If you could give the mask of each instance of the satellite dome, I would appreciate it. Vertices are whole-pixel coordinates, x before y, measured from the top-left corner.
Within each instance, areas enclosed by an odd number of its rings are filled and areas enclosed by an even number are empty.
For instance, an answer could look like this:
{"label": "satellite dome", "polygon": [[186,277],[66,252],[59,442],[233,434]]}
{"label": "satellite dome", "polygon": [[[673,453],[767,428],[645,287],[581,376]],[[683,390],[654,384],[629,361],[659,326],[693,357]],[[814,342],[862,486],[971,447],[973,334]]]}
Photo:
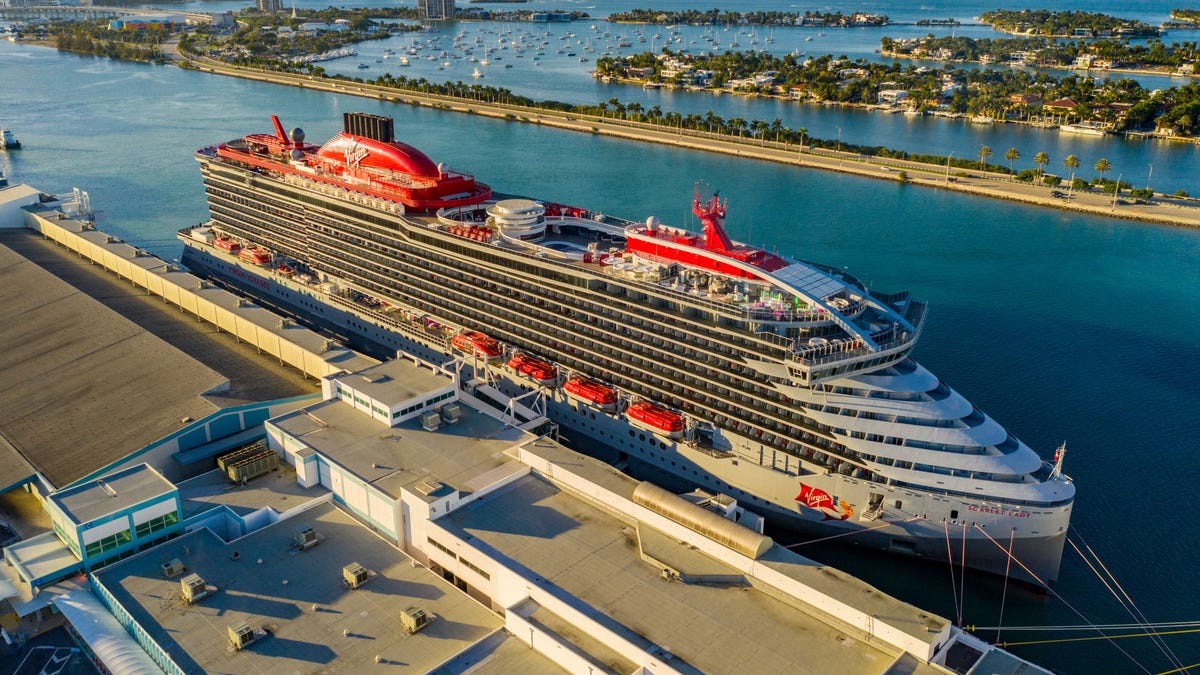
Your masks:
{"label": "satellite dome", "polygon": [[299,161],[303,159],[304,155],[303,151],[294,147],[290,152],[290,158],[294,161]]}
{"label": "satellite dome", "polygon": [[299,143],[303,142],[305,138],[305,134],[302,128],[297,127],[290,130],[290,137],[293,143]]}

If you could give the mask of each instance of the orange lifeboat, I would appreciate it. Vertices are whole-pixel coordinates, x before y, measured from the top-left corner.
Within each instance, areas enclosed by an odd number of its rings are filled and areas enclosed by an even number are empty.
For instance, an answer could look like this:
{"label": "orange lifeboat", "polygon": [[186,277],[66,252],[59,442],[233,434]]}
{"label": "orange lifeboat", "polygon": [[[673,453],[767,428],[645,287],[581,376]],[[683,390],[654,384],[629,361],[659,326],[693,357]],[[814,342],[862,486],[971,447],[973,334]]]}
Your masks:
{"label": "orange lifeboat", "polygon": [[684,421],[682,416],[647,401],[639,401],[629,406],[626,413],[632,425],[638,428],[673,439],[679,439],[683,437],[685,428]]}
{"label": "orange lifeboat", "polygon": [[219,237],[214,242],[214,246],[232,254],[237,254],[241,249],[241,245],[233,239],[226,237]]}
{"label": "orange lifeboat", "polygon": [[510,369],[519,375],[527,378],[540,385],[547,386],[554,386],[557,381],[557,370],[553,365],[522,353],[518,353],[509,360],[507,364]]}
{"label": "orange lifeboat", "polygon": [[281,264],[277,266],[276,271],[281,275],[287,277],[291,277],[294,273],[294,269],[290,266],[286,264]]}
{"label": "orange lifeboat", "polygon": [[617,401],[616,392],[611,388],[597,382],[584,377],[572,377],[565,382],[563,389],[569,398],[594,406],[602,410],[611,412],[615,410]]}
{"label": "orange lifeboat", "polygon": [[452,347],[459,351],[479,357],[487,361],[493,361],[499,359],[502,353],[499,343],[494,339],[478,331],[471,331],[454,336],[451,341]]}
{"label": "orange lifeboat", "polygon": [[239,254],[239,258],[247,262],[260,265],[269,263],[271,257],[268,251],[260,247],[253,246],[242,249]]}

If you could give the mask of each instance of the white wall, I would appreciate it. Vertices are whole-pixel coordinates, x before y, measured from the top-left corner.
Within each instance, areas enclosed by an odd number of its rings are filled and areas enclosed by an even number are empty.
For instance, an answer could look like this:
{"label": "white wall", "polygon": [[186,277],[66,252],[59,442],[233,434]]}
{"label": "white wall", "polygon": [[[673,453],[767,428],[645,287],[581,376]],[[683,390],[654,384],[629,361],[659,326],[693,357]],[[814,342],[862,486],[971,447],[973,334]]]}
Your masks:
{"label": "white wall", "polygon": [[135,511],[132,515],[133,524],[136,526],[144,523],[150,520],[168,513],[178,511],[177,506],[174,496],[145,508]]}
{"label": "white wall", "polygon": [[94,542],[122,531],[132,529],[127,515],[124,515],[107,522],[81,531],[82,542],[85,547]]}

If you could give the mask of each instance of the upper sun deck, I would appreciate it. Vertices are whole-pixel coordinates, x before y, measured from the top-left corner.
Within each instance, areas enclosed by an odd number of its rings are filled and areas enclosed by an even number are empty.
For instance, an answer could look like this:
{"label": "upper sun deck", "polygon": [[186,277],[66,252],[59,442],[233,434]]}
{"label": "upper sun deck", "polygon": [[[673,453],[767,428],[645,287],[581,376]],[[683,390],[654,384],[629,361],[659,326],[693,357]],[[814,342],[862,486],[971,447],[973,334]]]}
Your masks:
{"label": "upper sun deck", "polygon": [[[576,208],[515,198],[468,207],[442,210],[428,224],[448,233],[516,253],[584,269],[624,286],[645,285],[646,292],[677,297],[685,303],[715,308],[727,314],[733,310],[749,322],[799,328],[857,320],[871,307],[904,323],[891,309],[874,300],[858,280],[840,271],[795,261],[731,241],[727,250],[745,254],[739,257],[696,247],[701,235],[658,225],[655,218],[639,223]],[[670,257],[651,255],[634,245],[638,238],[655,240],[682,251]],[[690,253],[708,260],[709,264],[697,264],[682,253]]]}

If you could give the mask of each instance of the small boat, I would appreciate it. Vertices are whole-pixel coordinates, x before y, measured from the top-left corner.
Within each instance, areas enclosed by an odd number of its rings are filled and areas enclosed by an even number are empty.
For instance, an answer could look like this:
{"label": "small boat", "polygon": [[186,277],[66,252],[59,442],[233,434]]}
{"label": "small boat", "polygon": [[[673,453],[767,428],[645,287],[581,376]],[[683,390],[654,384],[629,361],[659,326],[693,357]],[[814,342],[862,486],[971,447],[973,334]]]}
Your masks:
{"label": "small boat", "polygon": [[557,369],[551,364],[523,353],[518,353],[509,360],[507,364],[508,368],[517,374],[543,386],[554,386],[557,382]]}
{"label": "small boat", "polygon": [[358,64],[357,68],[361,69],[365,69],[369,68],[369,65],[365,63],[362,63]]}
{"label": "small boat", "polygon": [[473,70],[472,77],[478,79],[483,77],[483,75],[481,71],[480,71],[478,67],[477,67]]}
{"label": "small boat", "polygon": [[236,241],[227,237],[221,236],[214,240],[214,246],[231,254],[238,254],[241,249],[241,245]]}
{"label": "small boat", "polygon": [[497,360],[502,356],[502,349],[496,340],[478,331],[470,331],[454,336],[451,341],[452,347],[461,352],[479,357],[489,362]]}
{"label": "small boat", "polygon": [[569,398],[598,408],[608,412],[615,411],[617,400],[616,392],[611,388],[588,378],[577,376],[567,380],[563,387],[563,391]]}
{"label": "small boat", "polygon": [[294,269],[290,266],[285,263],[280,263],[276,268],[277,273],[288,278],[294,274]]}
{"label": "small boat", "polygon": [[672,439],[683,439],[685,427],[682,416],[648,401],[639,401],[629,406],[625,413],[632,426]]}
{"label": "small boat", "polygon": [[7,129],[0,129],[0,149],[6,150],[13,149],[19,149],[21,145],[20,141],[16,139],[12,132]]}
{"label": "small boat", "polygon": [[269,263],[271,260],[271,255],[267,250],[257,246],[250,246],[252,247],[243,248],[238,255],[240,259],[250,263],[260,265]]}

